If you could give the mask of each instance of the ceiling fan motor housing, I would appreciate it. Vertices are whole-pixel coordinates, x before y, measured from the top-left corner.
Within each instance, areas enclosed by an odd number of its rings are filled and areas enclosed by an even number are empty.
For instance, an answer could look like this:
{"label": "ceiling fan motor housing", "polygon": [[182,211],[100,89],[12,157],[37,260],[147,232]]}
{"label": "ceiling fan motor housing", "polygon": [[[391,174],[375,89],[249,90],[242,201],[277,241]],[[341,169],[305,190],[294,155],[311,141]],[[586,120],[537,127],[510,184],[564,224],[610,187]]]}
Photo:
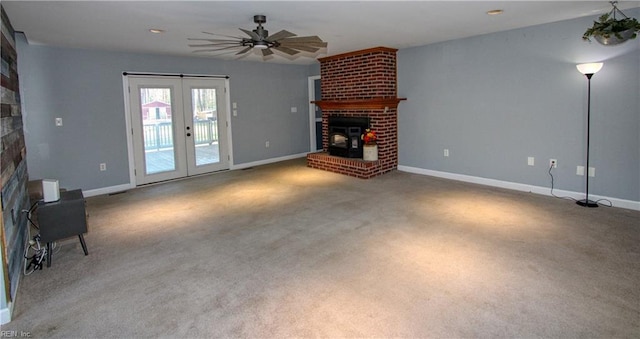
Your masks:
{"label": "ceiling fan motor housing", "polygon": [[253,30],[260,38],[260,40],[264,40],[269,36],[268,34],[268,30],[264,29],[262,26],[263,23],[266,23],[266,16],[264,15],[254,15],[254,22],[258,24],[258,25],[255,30]]}
{"label": "ceiling fan motor housing", "polygon": [[264,15],[254,15],[254,23],[261,24],[266,23],[266,16]]}

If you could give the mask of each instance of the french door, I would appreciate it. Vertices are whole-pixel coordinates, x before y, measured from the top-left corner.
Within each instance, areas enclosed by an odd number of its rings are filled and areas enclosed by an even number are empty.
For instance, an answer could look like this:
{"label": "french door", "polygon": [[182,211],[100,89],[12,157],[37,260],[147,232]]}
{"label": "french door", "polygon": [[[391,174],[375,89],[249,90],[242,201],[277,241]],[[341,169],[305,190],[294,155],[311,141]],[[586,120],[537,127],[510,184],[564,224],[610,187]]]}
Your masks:
{"label": "french door", "polygon": [[128,77],[136,181],[138,185],[173,179],[222,170],[229,169],[227,137],[227,108],[224,79],[206,78],[135,76]]}

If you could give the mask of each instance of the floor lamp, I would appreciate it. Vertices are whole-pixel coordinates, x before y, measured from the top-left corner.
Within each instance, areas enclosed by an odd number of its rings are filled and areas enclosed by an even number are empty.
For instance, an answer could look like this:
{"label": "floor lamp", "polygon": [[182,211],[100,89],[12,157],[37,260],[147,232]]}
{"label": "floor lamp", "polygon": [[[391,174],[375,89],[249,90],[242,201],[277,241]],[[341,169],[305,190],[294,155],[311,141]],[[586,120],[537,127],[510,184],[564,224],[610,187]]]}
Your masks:
{"label": "floor lamp", "polygon": [[589,135],[590,131],[590,109],[591,101],[590,94],[591,90],[590,82],[593,75],[599,71],[602,67],[604,63],[587,63],[576,65],[578,71],[585,75],[588,81],[588,94],[587,117],[587,142],[586,165],[586,194],[585,199],[577,201],[576,203],[581,206],[586,207],[598,207],[597,203],[589,199],[589,159],[590,139]]}

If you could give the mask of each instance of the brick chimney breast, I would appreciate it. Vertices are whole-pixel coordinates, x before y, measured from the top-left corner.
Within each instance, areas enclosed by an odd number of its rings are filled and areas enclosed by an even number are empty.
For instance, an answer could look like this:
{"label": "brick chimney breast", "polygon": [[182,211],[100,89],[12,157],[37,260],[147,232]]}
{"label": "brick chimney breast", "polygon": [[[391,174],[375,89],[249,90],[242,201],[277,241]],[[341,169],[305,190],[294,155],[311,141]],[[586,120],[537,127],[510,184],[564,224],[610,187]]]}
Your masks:
{"label": "brick chimney breast", "polygon": [[[321,64],[321,100],[313,102],[322,109],[322,128],[323,152],[307,154],[307,162],[309,167],[321,169],[366,179],[397,169],[398,162],[397,135],[397,107],[399,102],[406,98],[397,98],[397,80],[396,49],[384,47],[378,47],[369,49],[341,54],[318,59]],[[328,145],[328,116],[357,117],[368,117],[372,123],[370,127],[378,133],[378,161],[364,161],[360,159],[350,159],[332,156],[327,153]]]}

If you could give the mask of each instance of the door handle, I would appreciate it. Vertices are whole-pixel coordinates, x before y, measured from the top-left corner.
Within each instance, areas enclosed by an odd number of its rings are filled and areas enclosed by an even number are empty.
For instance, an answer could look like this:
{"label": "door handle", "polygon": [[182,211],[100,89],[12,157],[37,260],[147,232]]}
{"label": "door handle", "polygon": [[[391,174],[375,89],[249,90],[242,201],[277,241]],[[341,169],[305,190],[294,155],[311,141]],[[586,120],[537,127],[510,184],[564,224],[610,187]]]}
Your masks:
{"label": "door handle", "polygon": [[189,137],[190,135],[191,137],[191,133],[190,133],[185,134]]}

